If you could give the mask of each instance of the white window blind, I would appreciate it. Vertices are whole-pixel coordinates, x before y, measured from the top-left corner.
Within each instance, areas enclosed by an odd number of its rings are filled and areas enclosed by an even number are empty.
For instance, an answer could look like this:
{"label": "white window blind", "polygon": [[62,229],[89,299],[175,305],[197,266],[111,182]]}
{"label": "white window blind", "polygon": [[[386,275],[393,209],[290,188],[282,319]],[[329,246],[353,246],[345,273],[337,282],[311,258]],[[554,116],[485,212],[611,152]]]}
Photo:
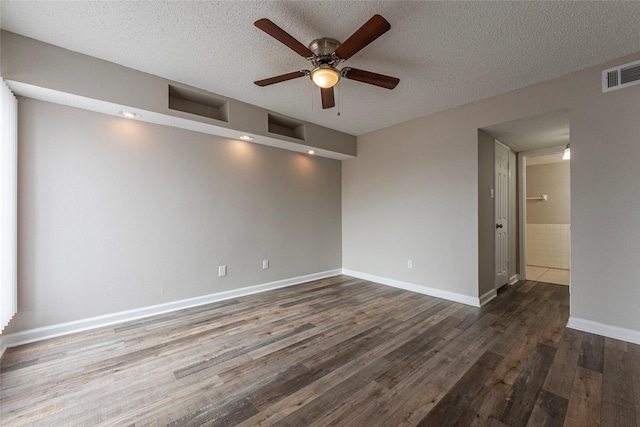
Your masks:
{"label": "white window blind", "polygon": [[3,330],[17,311],[17,100],[3,79],[0,83],[0,123],[1,127],[0,132],[0,332]]}

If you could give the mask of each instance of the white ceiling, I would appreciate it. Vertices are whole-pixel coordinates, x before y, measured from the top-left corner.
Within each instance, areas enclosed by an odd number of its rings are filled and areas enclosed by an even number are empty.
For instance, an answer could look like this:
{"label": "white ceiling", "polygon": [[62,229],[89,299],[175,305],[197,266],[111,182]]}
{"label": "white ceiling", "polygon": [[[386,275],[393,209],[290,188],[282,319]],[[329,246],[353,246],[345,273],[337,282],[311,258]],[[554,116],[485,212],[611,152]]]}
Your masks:
{"label": "white ceiling", "polygon": [[[47,1],[20,2],[1,0],[0,24],[3,29],[207,90],[314,123],[356,135],[543,81],[638,51],[638,23],[640,19],[640,2],[524,2],[338,1],[298,2],[266,1],[172,1],[168,2],[96,1],[63,2]],[[254,26],[253,22],[261,17],[269,18],[304,44],[323,35],[343,41],[375,13],[382,14],[391,24],[391,30],[351,58],[345,65],[394,76],[401,80],[397,88],[391,91],[348,80],[341,81],[336,90],[341,116],[337,116],[337,109],[321,110],[318,90],[312,91],[310,80],[303,78],[263,88],[254,85],[252,81],[309,67],[307,61]]]}
{"label": "white ceiling", "polygon": [[557,163],[570,162],[570,160],[563,160],[563,152],[558,152],[558,153],[536,156],[527,156],[526,163],[527,167],[532,166],[539,165],[543,165],[553,163]]}
{"label": "white ceiling", "polygon": [[524,152],[555,147],[566,146],[570,141],[570,116],[568,110],[560,110],[539,115],[494,125],[482,129],[492,136],[510,147],[517,152]]}

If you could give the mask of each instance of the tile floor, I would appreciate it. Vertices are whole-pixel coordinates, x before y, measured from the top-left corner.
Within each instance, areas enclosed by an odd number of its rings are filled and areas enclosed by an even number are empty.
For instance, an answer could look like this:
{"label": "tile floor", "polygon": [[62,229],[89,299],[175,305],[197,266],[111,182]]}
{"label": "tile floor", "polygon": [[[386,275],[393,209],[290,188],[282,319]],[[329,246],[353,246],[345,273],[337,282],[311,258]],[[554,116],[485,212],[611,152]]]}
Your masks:
{"label": "tile floor", "polygon": [[570,270],[559,269],[528,265],[527,264],[526,275],[527,280],[556,284],[565,285],[570,285]]}

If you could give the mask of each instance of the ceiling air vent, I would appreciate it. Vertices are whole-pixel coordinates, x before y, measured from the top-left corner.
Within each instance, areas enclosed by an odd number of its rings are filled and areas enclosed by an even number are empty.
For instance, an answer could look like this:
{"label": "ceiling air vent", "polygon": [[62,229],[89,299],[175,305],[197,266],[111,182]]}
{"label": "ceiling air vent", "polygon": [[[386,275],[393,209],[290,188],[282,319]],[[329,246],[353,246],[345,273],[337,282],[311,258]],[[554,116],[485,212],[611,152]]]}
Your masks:
{"label": "ceiling air vent", "polygon": [[602,88],[603,92],[619,89],[640,83],[640,60],[613,68],[602,71]]}

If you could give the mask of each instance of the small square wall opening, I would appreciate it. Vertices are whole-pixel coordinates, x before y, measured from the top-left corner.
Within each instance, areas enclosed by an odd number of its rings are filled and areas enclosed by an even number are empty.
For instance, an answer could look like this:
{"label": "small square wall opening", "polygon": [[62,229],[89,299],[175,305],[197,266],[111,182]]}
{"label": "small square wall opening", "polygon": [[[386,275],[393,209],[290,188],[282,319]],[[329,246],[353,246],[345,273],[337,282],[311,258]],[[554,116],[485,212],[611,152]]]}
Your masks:
{"label": "small square wall opening", "polygon": [[269,114],[268,115],[268,132],[301,140],[305,141],[305,124],[294,120]]}
{"label": "small square wall opening", "polygon": [[199,116],[218,120],[228,122],[228,102],[223,99],[217,98],[211,95],[186,88],[169,85],[169,109],[185,112]]}

